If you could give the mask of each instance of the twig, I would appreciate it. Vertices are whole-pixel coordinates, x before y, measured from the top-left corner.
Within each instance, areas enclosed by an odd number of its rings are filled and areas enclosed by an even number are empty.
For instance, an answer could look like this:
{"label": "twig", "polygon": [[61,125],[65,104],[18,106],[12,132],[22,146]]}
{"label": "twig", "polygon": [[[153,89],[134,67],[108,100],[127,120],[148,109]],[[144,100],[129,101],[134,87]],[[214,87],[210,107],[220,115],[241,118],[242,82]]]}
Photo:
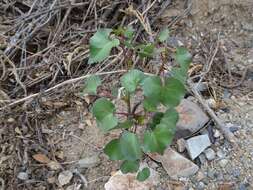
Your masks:
{"label": "twig", "polygon": [[125,70],[116,70],[118,71],[103,72],[99,73],[89,74],[79,77],[67,80],[52,87],[48,89],[43,92],[39,93],[36,93],[20,99],[16,100],[16,101],[9,104],[1,108],[0,107],[0,111],[4,110],[9,107],[13,106],[28,100],[39,96],[42,93],[47,93],[56,89],[60,87],[64,86],[68,84],[74,83],[87,78],[94,75],[98,76],[111,74],[122,73],[127,71]]}
{"label": "twig", "polygon": [[234,145],[234,147],[237,147],[236,140],[232,132],[230,132],[229,128],[226,127],[224,122],[219,118],[217,116],[214,112],[205,101],[202,96],[197,90],[194,86],[192,81],[189,79],[187,82],[191,90],[195,97],[202,106],[213,120],[214,120],[217,125],[216,125],[218,129],[222,132],[226,139]]}

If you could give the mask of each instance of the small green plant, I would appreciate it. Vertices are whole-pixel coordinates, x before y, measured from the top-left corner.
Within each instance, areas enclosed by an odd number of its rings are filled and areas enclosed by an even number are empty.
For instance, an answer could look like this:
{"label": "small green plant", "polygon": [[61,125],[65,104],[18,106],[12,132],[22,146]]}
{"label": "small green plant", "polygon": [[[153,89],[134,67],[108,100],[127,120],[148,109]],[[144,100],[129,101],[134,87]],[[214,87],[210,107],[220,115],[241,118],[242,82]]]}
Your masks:
{"label": "small green plant", "polygon": [[[174,57],[178,65],[171,70],[170,76],[163,77],[159,76],[161,72],[157,75],[146,74],[139,70],[133,68],[128,70],[120,79],[120,83],[123,90],[120,97],[125,103],[128,111],[124,113],[117,112],[116,108],[110,99],[103,97],[96,100],[93,105],[92,112],[97,122],[97,126],[106,132],[116,129],[121,129],[121,133],[120,137],[112,140],[104,147],[104,153],[112,160],[123,160],[120,168],[123,173],[133,172],[137,172],[139,169],[140,162],[145,154],[150,153],[157,153],[162,154],[166,148],[172,141],[175,131],[176,124],[178,120],[178,114],[175,109],[185,94],[185,83],[187,76],[187,72],[191,60],[191,56],[185,48],[180,47],[176,49]],[[131,54],[136,53],[142,58],[151,58],[157,54],[161,55],[163,61],[166,59],[167,49],[163,44],[167,39],[169,35],[168,29],[162,30],[158,35],[154,43],[133,44],[134,30],[129,27],[127,28],[120,28],[116,30],[108,29],[100,29],[90,38],[90,55],[88,63],[91,64],[103,61],[110,55],[112,48],[121,46],[125,52],[125,56],[127,56],[128,65],[131,65]],[[86,80],[86,93],[96,94],[97,88],[101,83],[100,77],[94,75]],[[142,182],[149,177],[150,173],[149,168],[143,168],[137,175],[137,179]],[[143,101],[135,103],[134,98],[137,90],[142,91],[143,97]],[[116,115],[123,114],[126,119],[121,122]],[[161,104],[166,108],[166,112],[162,112],[158,109]],[[144,111],[137,113],[137,109],[141,104]],[[137,127],[142,127],[144,133],[138,133]]]}

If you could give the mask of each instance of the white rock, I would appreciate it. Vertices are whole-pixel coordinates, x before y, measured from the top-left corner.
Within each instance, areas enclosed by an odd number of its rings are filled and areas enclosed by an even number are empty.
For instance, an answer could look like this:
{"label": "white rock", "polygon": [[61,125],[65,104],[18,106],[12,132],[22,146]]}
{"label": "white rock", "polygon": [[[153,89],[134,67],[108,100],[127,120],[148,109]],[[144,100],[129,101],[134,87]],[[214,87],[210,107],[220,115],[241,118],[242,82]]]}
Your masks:
{"label": "white rock", "polygon": [[214,136],[215,138],[219,138],[221,136],[221,132],[220,134],[219,130],[215,129],[214,132]]}
{"label": "white rock", "polygon": [[193,137],[187,140],[186,141],[186,148],[192,160],[193,160],[202,153],[205,149],[211,145],[210,139],[209,138],[207,134],[203,135],[201,135]]}
{"label": "white rock", "polygon": [[96,155],[95,153],[95,155],[88,157],[82,159],[78,161],[78,167],[81,168],[90,168],[94,167],[99,164],[100,160],[97,153]]}
{"label": "white rock", "polygon": [[202,110],[198,105],[186,99],[183,99],[178,107],[176,108],[179,114],[179,120],[177,124],[177,130],[190,130],[191,132],[195,132],[197,131],[206,124],[209,120],[209,118]]}
{"label": "white rock", "polygon": [[[150,168],[150,177],[144,181],[142,182],[138,181],[136,178],[137,173],[132,173],[124,174],[120,171],[117,171],[109,180],[105,185],[105,190],[146,190],[154,188],[159,182],[159,174],[154,170]],[[144,167],[148,167],[146,166],[148,165],[142,164],[140,168],[141,169]]]}
{"label": "white rock", "polygon": [[19,172],[17,176],[18,180],[19,179],[24,181],[29,179],[27,178],[29,178],[27,173],[25,172]]}
{"label": "white rock", "polygon": [[209,148],[205,150],[204,153],[207,159],[207,160],[212,161],[210,160],[214,160],[216,155],[214,150],[210,148]]}
{"label": "white rock", "polygon": [[161,162],[163,167],[171,178],[176,179],[180,177],[188,177],[195,174],[198,171],[199,167],[191,161],[186,158],[180,154],[170,148],[167,148],[162,156],[157,154],[150,157],[159,162]]}
{"label": "white rock", "polygon": [[71,171],[67,170],[66,170],[62,172],[61,172],[58,177],[59,184],[62,186],[68,184],[71,180],[73,176],[73,173]]}

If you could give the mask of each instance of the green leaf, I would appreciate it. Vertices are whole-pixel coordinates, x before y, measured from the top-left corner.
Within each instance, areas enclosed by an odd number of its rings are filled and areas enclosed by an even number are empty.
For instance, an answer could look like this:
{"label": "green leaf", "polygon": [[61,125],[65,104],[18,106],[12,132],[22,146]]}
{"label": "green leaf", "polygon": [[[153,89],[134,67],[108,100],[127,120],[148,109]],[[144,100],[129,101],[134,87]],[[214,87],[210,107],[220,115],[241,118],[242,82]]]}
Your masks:
{"label": "green leaf", "polygon": [[159,102],[160,103],[164,104],[163,105],[172,107],[177,106],[180,102],[181,98],[183,98],[185,91],[184,84],[183,86],[182,82],[174,78],[165,78],[165,83],[163,86],[160,77],[156,76],[150,76],[145,79],[142,86],[145,98],[144,103],[144,108],[149,111],[154,111]]}
{"label": "green leaf", "polygon": [[143,102],[143,106],[146,111],[154,112],[157,111],[157,105],[159,104],[159,100],[146,97],[145,98]]}
{"label": "green leaf", "polygon": [[105,98],[100,98],[94,103],[92,108],[92,112],[96,119],[98,126],[99,127],[103,129],[105,131],[107,131],[117,126],[118,122],[118,119],[114,116],[115,108],[115,107],[110,101]]}
{"label": "green leaf", "polygon": [[142,84],[144,96],[148,97],[149,98],[155,99],[159,99],[160,94],[162,86],[161,80],[160,77],[156,76],[150,76],[146,78],[145,78],[143,82],[143,86]]}
{"label": "green leaf", "polygon": [[112,30],[110,29],[99,29],[90,40],[90,55],[88,63],[91,64],[98,62],[100,62],[107,58],[110,54],[111,50],[113,47],[117,47],[120,43],[118,39],[110,39],[109,36]]}
{"label": "green leaf", "polygon": [[138,172],[137,176],[137,180],[143,182],[144,181],[150,176],[150,172],[149,168],[146,167],[144,168],[139,172]]}
{"label": "green leaf", "polygon": [[138,171],[139,167],[139,160],[133,161],[129,161],[127,160],[123,162],[120,168],[121,172],[125,174],[128,173],[133,173]]}
{"label": "green leaf", "polygon": [[160,118],[160,114],[159,116],[160,122],[158,121],[156,126],[153,127],[153,131],[146,131],[144,134],[143,144],[143,148],[145,152],[157,152],[161,154],[163,154],[163,153],[167,146],[171,143],[175,133],[176,125],[176,124],[178,120],[178,113],[174,110],[176,109],[171,108],[166,111],[161,119]]}
{"label": "green leaf", "polygon": [[177,48],[175,58],[177,62],[184,71],[186,71],[186,73],[191,62],[191,55],[186,48],[182,47],[178,47],[180,48]]}
{"label": "green leaf", "polygon": [[97,93],[97,87],[101,85],[101,80],[99,76],[93,75],[95,76],[92,76],[88,78],[87,79],[85,82],[85,86],[86,84],[84,91],[84,93],[95,94]]}
{"label": "green leaf", "polygon": [[161,42],[163,42],[167,40],[169,36],[169,32],[168,28],[163,29],[161,32],[160,32],[158,36],[158,40]]}
{"label": "green leaf", "polygon": [[138,70],[134,69],[129,71],[121,77],[121,84],[128,92],[132,93],[136,90],[137,86],[141,83],[144,78],[145,77],[143,72],[142,72]]}
{"label": "green leaf", "polygon": [[179,79],[171,78],[166,78],[165,80],[165,84],[163,88],[162,87],[161,96],[161,100],[162,104],[166,106],[173,107],[177,106],[180,102],[180,100],[184,97],[185,93],[185,88],[181,81],[177,80]]}
{"label": "green leaf", "polygon": [[133,30],[132,26],[128,26],[128,28],[127,26],[124,32],[124,36],[130,40],[132,40],[134,36],[134,28]]}
{"label": "green leaf", "polygon": [[140,159],[142,154],[141,151],[140,145],[139,141],[137,137],[134,133],[126,132],[124,132],[120,139],[120,142],[121,150],[124,156],[125,160],[134,161]]}
{"label": "green leaf", "polygon": [[187,70],[186,70],[183,68],[172,68],[171,72],[172,76],[180,81],[184,84],[185,84],[187,77]]}
{"label": "green leaf", "polygon": [[164,125],[159,125],[161,126],[156,127],[154,131],[146,131],[144,134],[143,144],[143,148],[145,152],[157,152],[161,154],[163,154],[164,151],[168,145],[171,141],[173,136],[170,133],[168,128]]}
{"label": "green leaf", "polygon": [[151,122],[147,125],[153,130],[154,128],[155,130],[156,125],[158,125],[161,121],[162,117],[163,119],[164,113],[160,112],[156,112],[152,118]]}
{"label": "green leaf", "polygon": [[118,124],[114,129],[127,129],[132,127],[133,123],[133,121],[129,120],[127,120],[123,122]]}
{"label": "green leaf", "polygon": [[149,58],[153,56],[155,49],[155,45],[152,43],[147,43],[149,44],[145,44],[137,46],[139,56],[142,58],[146,57],[150,57]]}
{"label": "green leaf", "polygon": [[108,143],[105,147],[104,149],[104,153],[111,159],[109,160],[123,160],[124,158],[124,156],[122,154],[120,145],[119,140],[120,139],[114,139]]}

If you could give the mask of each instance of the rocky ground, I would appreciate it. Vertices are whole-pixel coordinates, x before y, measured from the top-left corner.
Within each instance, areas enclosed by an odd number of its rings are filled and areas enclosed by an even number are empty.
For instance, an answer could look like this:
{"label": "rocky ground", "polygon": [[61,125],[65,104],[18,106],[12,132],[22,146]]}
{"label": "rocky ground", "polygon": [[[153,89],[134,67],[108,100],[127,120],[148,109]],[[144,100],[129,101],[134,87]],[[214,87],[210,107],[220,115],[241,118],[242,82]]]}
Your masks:
{"label": "rocky ground", "polygon": [[[42,190],[46,189],[71,190],[85,189],[90,190],[97,190],[101,189],[114,190],[121,186],[123,190],[144,190],[148,189],[167,190],[216,190],[248,190],[253,189],[252,183],[253,179],[253,86],[253,3],[249,0],[234,1],[222,0],[191,0],[192,8],[188,10],[184,1],[175,1],[164,14],[161,22],[165,25],[178,16],[178,27],[172,27],[170,43],[182,43],[188,46],[193,55],[193,65],[205,64],[213,54],[218,42],[220,47],[213,64],[206,77],[208,88],[201,92],[209,105],[224,122],[229,129],[235,136],[238,147],[233,147],[215,126],[216,125],[193,96],[189,94],[187,98],[178,110],[181,114],[181,118],[178,124],[178,131],[173,144],[163,156],[151,155],[142,162],[153,169],[151,178],[144,183],[140,183],[135,180],[133,175],[123,176],[119,171],[119,163],[109,161],[102,151],[103,145],[118,134],[103,134],[96,126],[87,106],[87,100],[79,99],[73,100],[72,105],[65,108],[62,101],[46,103],[50,110],[50,106],[59,106],[60,108],[52,117],[44,118],[39,118],[41,128],[37,132],[37,137],[40,144],[35,143],[31,140],[26,126],[15,127],[15,122],[10,118],[7,125],[0,128],[0,138],[10,132],[8,126],[14,126],[16,142],[22,149],[14,149],[20,157],[13,159],[7,154],[15,148],[6,144],[1,145],[0,154],[0,174],[5,172],[5,179],[15,173],[15,179],[8,179],[18,184],[19,189],[26,187],[28,183],[31,189]],[[4,189],[2,176],[0,176],[0,190]],[[7,168],[16,166],[20,166],[17,172]],[[180,16],[184,10],[191,12],[186,16]],[[50,159],[45,155],[49,154],[54,156]],[[232,78],[225,73],[232,72]],[[45,145],[49,146],[52,152],[49,152]],[[22,166],[30,165],[28,169]],[[19,163],[14,161],[19,159]]]}

